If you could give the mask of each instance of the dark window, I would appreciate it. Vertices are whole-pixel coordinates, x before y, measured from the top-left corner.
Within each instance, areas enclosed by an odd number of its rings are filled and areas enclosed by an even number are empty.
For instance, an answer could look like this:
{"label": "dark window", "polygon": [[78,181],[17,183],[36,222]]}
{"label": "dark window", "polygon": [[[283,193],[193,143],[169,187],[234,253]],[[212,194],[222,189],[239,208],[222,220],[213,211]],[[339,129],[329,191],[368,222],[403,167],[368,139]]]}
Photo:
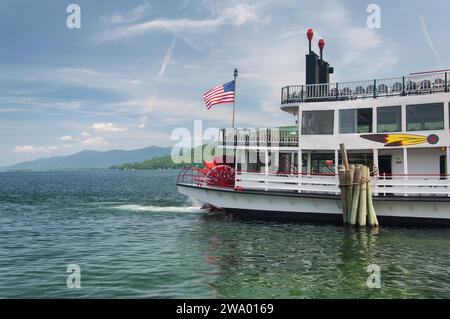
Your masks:
{"label": "dark window", "polygon": [[323,111],[304,111],[302,117],[302,135],[332,135],[334,127],[334,110],[325,110]]}
{"label": "dark window", "polygon": [[340,134],[364,133],[368,133],[372,132],[372,117],[373,119],[372,109],[368,108],[363,109],[359,109],[341,110],[339,111],[340,123]]}
{"label": "dark window", "polygon": [[335,154],[329,153],[330,154],[324,153],[312,153],[311,156],[311,174],[335,174],[335,164],[334,166],[335,158]]}
{"label": "dark window", "polygon": [[444,129],[444,116],[443,103],[431,103],[433,104],[409,105],[406,108],[406,112],[407,130],[410,131],[433,130],[440,130]]}
{"label": "dark window", "polygon": [[355,133],[356,133],[357,120],[356,119],[356,109],[351,109],[353,110],[340,110],[339,112],[340,130],[340,134]]}
{"label": "dark window", "polygon": [[[348,158],[349,164],[359,165],[363,165],[368,166],[371,170],[372,172],[373,168],[373,153],[354,153],[348,152]],[[338,163],[343,165],[341,154],[339,154],[339,159]]]}
{"label": "dark window", "polygon": [[389,107],[381,107],[377,108],[377,132],[381,133],[386,132],[402,132],[401,117],[401,106],[391,106]]}
{"label": "dark window", "polygon": [[440,169],[441,179],[446,179],[447,177],[447,167],[446,163],[447,161],[447,157],[446,155],[442,155],[441,157],[440,155]]}

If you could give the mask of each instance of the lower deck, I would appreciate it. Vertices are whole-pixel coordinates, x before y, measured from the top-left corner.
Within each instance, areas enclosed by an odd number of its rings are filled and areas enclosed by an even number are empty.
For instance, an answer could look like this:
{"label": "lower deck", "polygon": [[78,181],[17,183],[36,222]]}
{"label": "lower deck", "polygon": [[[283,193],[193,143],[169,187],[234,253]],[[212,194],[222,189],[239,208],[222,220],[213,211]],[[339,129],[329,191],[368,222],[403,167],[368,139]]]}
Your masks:
{"label": "lower deck", "polygon": [[[339,195],[338,165],[341,161],[339,151],[296,150],[272,152],[268,149],[260,150],[238,149],[236,154],[235,173],[235,188],[243,190],[250,190],[279,191],[303,193]],[[449,165],[447,148],[437,147],[435,148],[406,148],[375,150],[361,150],[348,152],[350,164],[360,164],[368,166],[373,174],[371,178],[374,196],[391,196],[450,197],[450,177],[448,173]]]}
{"label": "lower deck", "polygon": [[[235,191],[234,189],[191,185],[179,183],[178,188],[181,193],[186,195],[197,204],[220,209],[228,213],[236,214],[244,218],[249,218],[313,222],[318,221],[337,222],[342,223],[342,218],[340,197],[335,195],[290,193],[258,190]],[[392,224],[397,225],[417,225],[450,226],[450,201],[448,197],[436,199],[425,198],[418,196],[407,198],[395,196],[387,196],[374,199],[374,205],[377,212],[377,217],[382,225]]]}

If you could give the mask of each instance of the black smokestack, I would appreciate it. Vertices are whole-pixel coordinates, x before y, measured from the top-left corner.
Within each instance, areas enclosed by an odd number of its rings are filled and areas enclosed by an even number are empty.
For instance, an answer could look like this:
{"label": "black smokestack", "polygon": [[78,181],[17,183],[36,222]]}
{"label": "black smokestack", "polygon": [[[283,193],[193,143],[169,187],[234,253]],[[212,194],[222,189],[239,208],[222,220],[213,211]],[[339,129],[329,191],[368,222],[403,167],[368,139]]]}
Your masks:
{"label": "black smokestack", "polygon": [[311,45],[314,34],[313,29],[307,29],[307,36],[309,43],[309,52],[306,56],[306,85],[325,84],[330,82],[330,77],[329,75],[334,73],[334,69],[323,59],[323,50],[325,46],[325,42],[324,39],[320,39],[318,43],[320,51],[320,57],[312,50]]}
{"label": "black smokestack", "polygon": [[312,51],[312,47],[311,46],[314,33],[313,29],[308,29],[306,34],[309,42],[309,52],[306,56],[306,84],[308,85],[317,84],[319,79],[318,61],[318,57],[316,53]]}

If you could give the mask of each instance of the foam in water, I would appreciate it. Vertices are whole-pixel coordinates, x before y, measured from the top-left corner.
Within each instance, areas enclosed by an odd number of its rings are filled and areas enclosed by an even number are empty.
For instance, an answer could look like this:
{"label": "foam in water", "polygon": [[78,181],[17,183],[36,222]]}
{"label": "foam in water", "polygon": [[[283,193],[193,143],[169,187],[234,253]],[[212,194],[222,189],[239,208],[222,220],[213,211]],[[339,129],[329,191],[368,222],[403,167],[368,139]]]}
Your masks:
{"label": "foam in water", "polygon": [[133,204],[129,204],[131,205],[122,205],[114,207],[113,206],[114,209],[130,211],[139,212],[166,212],[187,213],[191,213],[201,212],[205,211],[203,210],[199,207],[187,207],[173,206],[169,207],[153,206],[145,206]]}

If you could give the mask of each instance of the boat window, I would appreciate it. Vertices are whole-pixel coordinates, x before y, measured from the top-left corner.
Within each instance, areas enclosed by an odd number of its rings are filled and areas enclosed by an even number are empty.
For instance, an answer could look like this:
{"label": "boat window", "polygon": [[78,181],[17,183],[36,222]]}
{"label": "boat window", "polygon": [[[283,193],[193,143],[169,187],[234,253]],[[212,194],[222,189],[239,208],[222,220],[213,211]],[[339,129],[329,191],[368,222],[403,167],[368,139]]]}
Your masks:
{"label": "boat window", "polygon": [[279,153],[279,161],[278,174],[282,174],[293,173],[298,171],[298,153]]}
{"label": "boat window", "polygon": [[370,108],[366,108],[362,109],[357,109],[341,110],[339,111],[340,119],[340,134],[364,133],[368,133],[372,132],[372,128],[373,110]]}
{"label": "boat window", "polygon": [[433,130],[440,130],[444,129],[444,116],[443,103],[432,103],[430,104],[408,105],[406,107],[406,113],[407,130],[410,131]]}
{"label": "boat window", "polygon": [[322,111],[304,111],[302,117],[302,135],[332,135],[334,128],[334,110],[324,110]]}
{"label": "boat window", "polygon": [[333,153],[312,153],[311,156],[311,174],[335,174],[335,167],[334,163],[335,159],[335,154]]}
{"label": "boat window", "polygon": [[381,133],[388,132],[402,132],[401,117],[401,106],[390,106],[388,107],[381,107],[377,108],[377,132]]}

